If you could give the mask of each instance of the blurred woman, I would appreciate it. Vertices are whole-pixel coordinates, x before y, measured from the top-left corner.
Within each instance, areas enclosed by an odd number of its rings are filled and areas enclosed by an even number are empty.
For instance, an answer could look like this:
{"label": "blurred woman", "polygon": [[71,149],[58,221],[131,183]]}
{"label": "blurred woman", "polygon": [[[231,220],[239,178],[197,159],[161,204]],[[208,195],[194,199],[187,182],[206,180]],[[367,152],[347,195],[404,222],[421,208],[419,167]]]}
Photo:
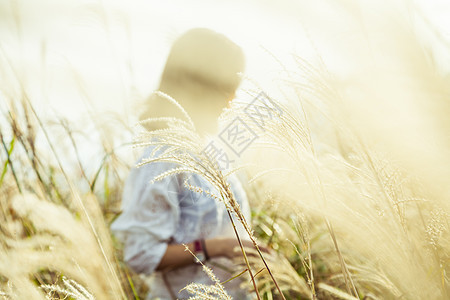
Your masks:
{"label": "blurred woman", "polygon": [[[186,244],[215,274],[223,282],[232,277],[232,272],[239,271],[230,259],[243,255],[235,249],[239,246],[224,204],[185,188],[184,183],[188,176],[191,184],[214,192],[213,187],[199,176],[192,174],[182,174],[149,184],[154,177],[177,166],[170,163],[158,162],[133,169],[126,183],[123,194],[122,213],[112,225],[112,230],[124,243],[124,259],[133,270],[150,276],[150,293],[147,299],[184,299],[189,297],[188,292],[179,290],[192,282],[210,284],[212,283],[199,264],[182,244]],[[233,98],[240,81],[238,73],[244,71],[244,56],[241,48],[224,36],[207,29],[193,29],[181,36],[174,44],[169,55],[158,89],[176,99],[188,112],[200,134],[214,134],[217,128],[217,120],[222,111]],[[159,117],[181,117],[173,106],[164,99],[153,96],[140,119]],[[236,199],[240,205],[246,218],[250,220],[249,206],[244,190],[236,178],[230,177],[229,182]],[[237,278],[224,285],[228,293],[235,299],[245,299],[249,298],[245,291],[238,287],[241,279]],[[240,237],[244,239],[244,245],[251,246],[250,242],[245,239],[247,235],[236,219]],[[161,122],[148,127],[149,130],[160,129],[167,125]],[[149,147],[142,157],[148,157],[154,148]]]}

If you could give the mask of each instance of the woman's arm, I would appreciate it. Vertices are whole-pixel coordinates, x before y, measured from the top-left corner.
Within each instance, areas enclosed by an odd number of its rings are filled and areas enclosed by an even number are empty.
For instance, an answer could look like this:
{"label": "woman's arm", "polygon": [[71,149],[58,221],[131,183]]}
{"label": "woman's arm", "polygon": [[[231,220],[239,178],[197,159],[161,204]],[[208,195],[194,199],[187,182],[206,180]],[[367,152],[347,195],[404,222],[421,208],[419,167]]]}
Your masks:
{"label": "woman's arm", "polygon": [[[177,268],[194,263],[194,258],[191,253],[185,250],[185,246],[181,244],[169,244],[166,251],[161,260],[156,270],[162,270],[168,268]],[[219,256],[230,258],[236,257],[242,255],[240,249],[236,249],[239,245],[238,241],[234,238],[214,238],[205,240],[205,247],[209,257],[221,257]],[[253,247],[252,241],[244,240],[242,242],[244,247]],[[192,243],[186,244],[193,253],[194,251],[194,244]],[[263,252],[268,252],[268,248],[259,246]]]}

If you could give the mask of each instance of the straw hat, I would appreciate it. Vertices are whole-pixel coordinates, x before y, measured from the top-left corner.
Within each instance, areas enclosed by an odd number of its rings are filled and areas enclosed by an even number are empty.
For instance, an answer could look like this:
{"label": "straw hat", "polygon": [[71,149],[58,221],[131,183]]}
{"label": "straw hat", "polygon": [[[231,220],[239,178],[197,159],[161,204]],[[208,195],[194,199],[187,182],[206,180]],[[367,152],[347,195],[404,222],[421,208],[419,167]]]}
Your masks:
{"label": "straw hat", "polygon": [[[239,72],[243,72],[245,63],[244,55],[242,49],[222,34],[203,28],[195,28],[185,33],[174,42],[169,55],[160,81],[159,90],[169,95],[179,102],[190,115],[199,131],[211,131],[222,110],[233,97],[240,82]],[[171,104],[158,96],[154,95],[148,101],[147,110],[141,115],[141,119],[160,117],[182,117],[179,111]],[[161,128],[162,124],[152,124],[152,129]]]}

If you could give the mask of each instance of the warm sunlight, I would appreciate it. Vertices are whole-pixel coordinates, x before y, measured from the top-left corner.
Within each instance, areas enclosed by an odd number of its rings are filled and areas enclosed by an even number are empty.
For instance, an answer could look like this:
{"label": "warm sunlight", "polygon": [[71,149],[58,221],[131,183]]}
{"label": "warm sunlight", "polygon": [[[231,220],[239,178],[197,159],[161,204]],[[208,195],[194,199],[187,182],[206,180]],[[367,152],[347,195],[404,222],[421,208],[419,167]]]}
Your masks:
{"label": "warm sunlight", "polygon": [[450,295],[450,137],[450,3],[446,0],[417,0],[221,1],[1,0],[0,11],[0,299],[396,299],[449,299]]}

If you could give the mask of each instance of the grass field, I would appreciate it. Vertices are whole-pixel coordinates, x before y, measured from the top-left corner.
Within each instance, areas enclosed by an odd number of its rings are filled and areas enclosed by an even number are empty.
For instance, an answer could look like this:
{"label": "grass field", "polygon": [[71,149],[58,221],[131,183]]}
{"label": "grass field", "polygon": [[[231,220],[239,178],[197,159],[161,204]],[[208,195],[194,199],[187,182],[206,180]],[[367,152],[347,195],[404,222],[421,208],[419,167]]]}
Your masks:
{"label": "grass field", "polygon": [[[293,55],[291,66],[280,63],[274,91],[249,78],[244,79],[245,88],[222,117],[221,123],[226,124],[238,116],[258,132],[258,138],[245,152],[236,167],[249,196],[252,209],[252,221],[242,219],[252,241],[269,245],[277,253],[272,256],[249,256],[248,264],[235,269],[237,275],[249,267],[253,273],[245,272],[250,290],[256,286],[261,299],[426,299],[448,299],[450,295],[449,273],[450,269],[449,203],[450,191],[450,78],[443,62],[447,57],[436,50],[437,45],[449,51],[449,41],[428,23],[409,19],[397,11],[391,11],[375,24],[367,21],[364,28],[367,48],[355,48],[349,59],[354,64],[327,65],[318,51],[315,59],[306,59],[299,53]],[[3,83],[0,89],[0,244],[0,296],[6,299],[144,299],[147,289],[142,278],[128,269],[121,259],[121,244],[110,235],[109,225],[120,212],[121,193],[124,181],[137,153],[131,145],[150,142],[150,137],[157,136],[159,143],[170,143],[166,158],[206,177],[221,193],[216,200],[225,202],[230,212],[242,217],[226,182],[226,175],[204,156],[203,165],[185,155],[173,157],[173,153],[202,152],[204,142],[187,123],[174,121],[170,130],[149,132],[126,121],[124,116],[116,116],[89,111],[80,122],[69,121],[62,116],[49,116],[26,85],[27,81],[16,62],[0,48],[0,73]],[[279,109],[263,128],[256,126],[244,109],[261,91],[267,92]],[[352,5],[338,2],[356,20],[360,17]],[[83,95],[83,86],[73,86]]]}

